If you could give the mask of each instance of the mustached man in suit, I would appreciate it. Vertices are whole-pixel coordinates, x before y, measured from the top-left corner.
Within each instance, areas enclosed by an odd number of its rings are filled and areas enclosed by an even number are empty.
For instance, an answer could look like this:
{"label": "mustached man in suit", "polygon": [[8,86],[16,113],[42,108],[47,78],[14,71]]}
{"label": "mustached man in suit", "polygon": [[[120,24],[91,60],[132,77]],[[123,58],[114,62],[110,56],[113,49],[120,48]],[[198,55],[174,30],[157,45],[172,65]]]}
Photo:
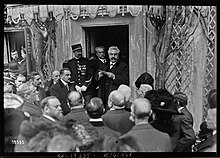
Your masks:
{"label": "mustached man in suit", "polygon": [[63,115],[65,115],[69,113],[70,112],[70,108],[68,104],[67,105],[67,100],[69,92],[73,90],[75,90],[74,86],[70,84],[71,73],[69,69],[68,68],[64,68],[60,70],[60,78],[56,84],[51,87],[49,91],[51,96],[55,96],[60,101],[62,110],[63,111]]}

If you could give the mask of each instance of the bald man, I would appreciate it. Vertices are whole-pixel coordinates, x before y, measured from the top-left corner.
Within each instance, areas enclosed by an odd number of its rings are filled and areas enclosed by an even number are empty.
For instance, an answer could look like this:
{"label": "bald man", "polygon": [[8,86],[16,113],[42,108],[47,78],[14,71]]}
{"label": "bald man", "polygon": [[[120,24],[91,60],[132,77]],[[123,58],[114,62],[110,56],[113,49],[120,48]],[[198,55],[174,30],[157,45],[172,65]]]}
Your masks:
{"label": "bald man", "polygon": [[64,121],[67,122],[68,120],[73,119],[78,122],[81,123],[85,122],[89,122],[89,118],[90,119],[84,108],[84,99],[81,93],[77,91],[71,91],[68,96],[68,103],[70,107],[71,111],[66,115],[64,117]]}
{"label": "bald man", "polygon": [[129,132],[124,135],[121,136],[121,138],[133,137],[136,141],[138,145],[138,146],[142,152],[171,152],[172,150],[171,145],[171,141],[169,135],[158,130],[152,127],[148,122],[149,117],[152,113],[151,109],[151,105],[149,101],[145,98],[139,98],[135,99],[131,107],[131,115],[130,120],[134,121],[135,125]]}
{"label": "bald man", "polygon": [[118,91],[122,93],[125,97],[125,110],[129,112],[131,111],[130,108],[132,104],[132,102],[130,102],[131,92],[131,88],[129,86],[122,84],[121,84],[118,89]]}
{"label": "bald man", "polygon": [[52,73],[51,80],[46,81],[44,84],[45,89],[47,97],[48,96],[50,96],[50,94],[49,90],[54,83],[55,85],[60,77],[60,72],[58,70],[54,70]]}
{"label": "bald man", "polygon": [[104,124],[110,128],[121,133],[122,135],[126,133],[134,126],[134,122],[133,122],[129,119],[130,115],[130,113],[129,112],[125,110],[125,97],[120,91],[116,90],[115,90],[111,92],[109,96],[109,100],[108,102],[110,110],[109,110],[102,116]]}

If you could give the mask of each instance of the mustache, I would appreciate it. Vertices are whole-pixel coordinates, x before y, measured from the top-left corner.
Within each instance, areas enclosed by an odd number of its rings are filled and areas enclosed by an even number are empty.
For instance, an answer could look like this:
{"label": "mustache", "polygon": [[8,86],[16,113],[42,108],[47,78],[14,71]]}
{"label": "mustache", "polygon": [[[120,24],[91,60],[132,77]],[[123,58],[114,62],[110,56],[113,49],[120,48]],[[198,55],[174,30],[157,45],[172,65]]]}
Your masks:
{"label": "mustache", "polygon": [[116,60],[116,58],[112,57],[111,60],[113,59]]}

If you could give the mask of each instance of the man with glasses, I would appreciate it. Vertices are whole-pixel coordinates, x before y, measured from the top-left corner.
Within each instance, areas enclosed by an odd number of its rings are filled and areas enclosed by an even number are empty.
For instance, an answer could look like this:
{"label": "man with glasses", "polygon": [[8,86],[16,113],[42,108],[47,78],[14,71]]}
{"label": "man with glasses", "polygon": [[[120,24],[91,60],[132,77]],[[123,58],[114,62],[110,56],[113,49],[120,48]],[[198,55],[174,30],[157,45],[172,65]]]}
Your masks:
{"label": "man with glasses", "polygon": [[64,62],[63,64],[63,68],[69,68],[71,73],[71,78],[70,80],[73,85],[74,85],[76,90],[82,93],[85,100],[85,103],[88,103],[92,96],[92,91],[89,90],[88,87],[90,85],[92,78],[92,71],[90,67],[89,62],[87,59],[82,56],[82,49],[83,49],[81,44],[75,44],[70,47],[72,47],[72,51],[75,57],[70,60]]}
{"label": "man with glasses", "polygon": [[70,108],[68,104],[67,105],[67,100],[69,92],[75,90],[74,86],[71,84],[70,83],[71,73],[69,69],[68,68],[64,68],[60,70],[60,78],[55,85],[52,85],[49,91],[51,96],[54,96],[60,101],[62,110],[64,115],[68,114],[70,112]]}

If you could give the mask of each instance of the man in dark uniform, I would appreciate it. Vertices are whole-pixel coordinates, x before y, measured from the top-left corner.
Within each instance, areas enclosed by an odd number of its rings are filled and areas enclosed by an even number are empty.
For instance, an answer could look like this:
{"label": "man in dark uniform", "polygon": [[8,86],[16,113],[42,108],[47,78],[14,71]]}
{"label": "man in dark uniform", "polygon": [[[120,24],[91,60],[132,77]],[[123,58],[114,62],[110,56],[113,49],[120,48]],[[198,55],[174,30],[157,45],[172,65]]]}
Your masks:
{"label": "man in dark uniform", "polygon": [[127,85],[129,84],[128,65],[120,60],[119,61],[119,56],[120,50],[115,46],[111,46],[108,51],[110,62],[106,65],[99,71],[97,72],[95,78],[97,79],[95,80],[100,80],[100,83],[98,93],[98,97],[102,98],[103,101],[106,109],[107,111],[108,109],[107,103],[109,94],[114,90],[117,90],[120,85],[123,84]]}
{"label": "man in dark uniform", "polygon": [[85,100],[85,103],[88,103],[92,96],[92,91],[87,87],[90,85],[92,78],[92,73],[91,69],[89,65],[89,61],[86,58],[82,57],[82,45],[80,44],[75,44],[70,47],[72,47],[72,51],[74,55],[74,58],[63,63],[63,68],[69,68],[71,72],[71,77],[70,82],[74,85],[76,90],[82,93]]}

